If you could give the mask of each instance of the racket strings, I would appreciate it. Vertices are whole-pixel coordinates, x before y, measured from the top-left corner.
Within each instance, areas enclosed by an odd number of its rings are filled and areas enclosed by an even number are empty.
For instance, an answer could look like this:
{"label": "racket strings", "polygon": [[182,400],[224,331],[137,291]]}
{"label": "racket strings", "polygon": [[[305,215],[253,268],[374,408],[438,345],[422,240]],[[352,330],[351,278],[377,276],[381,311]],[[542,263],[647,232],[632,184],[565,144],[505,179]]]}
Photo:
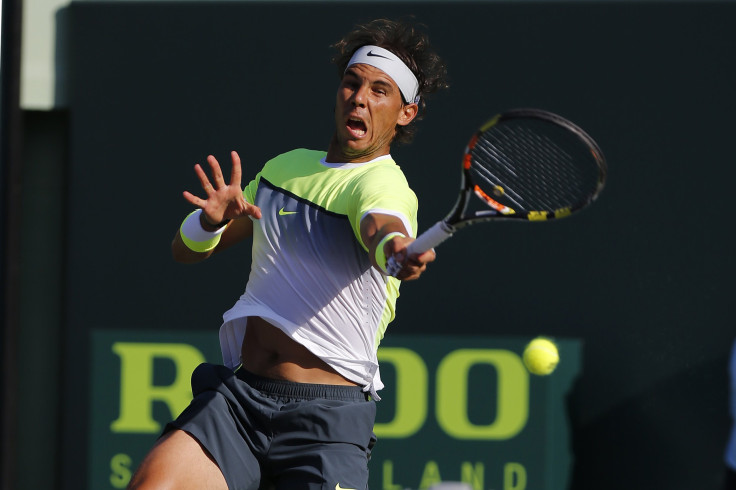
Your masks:
{"label": "racket strings", "polygon": [[[487,139],[483,139],[480,148],[484,149],[487,142],[486,154],[490,155],[495,154],[498,161],[509,176],[519,180],[520,187],[535,190],[545,190],[547,193],[532,192],[541,199],[546,198],[548,193],[552,197],[563,195],[572,187],[577,189],[580,180],[575,172],[574,161],[569,153],[556,145],[545,135],[541,135],[522,127],[504,127],[493,133],[489,133]],[[555,201],[559,202],[562,198],[558,197]],[[546,161],[554,164],[542,164]],[[522,199],[522,192],[517,193]],[[507,185],[509,181],[503,180]]]}
{"label": "racket strings", "polygon": [[588,199],[596,190],[598,179],[596,165],[590,164],[593,157],[586,144],[567,130],[552,124],[540,121],[533,125],[527,119],[521,123],[510,121],[495,126],[481,134],[471,152],[471,165],[470,170],[474,182],[497,201],[517,209],[552,211],[568,207],[572,208]]}

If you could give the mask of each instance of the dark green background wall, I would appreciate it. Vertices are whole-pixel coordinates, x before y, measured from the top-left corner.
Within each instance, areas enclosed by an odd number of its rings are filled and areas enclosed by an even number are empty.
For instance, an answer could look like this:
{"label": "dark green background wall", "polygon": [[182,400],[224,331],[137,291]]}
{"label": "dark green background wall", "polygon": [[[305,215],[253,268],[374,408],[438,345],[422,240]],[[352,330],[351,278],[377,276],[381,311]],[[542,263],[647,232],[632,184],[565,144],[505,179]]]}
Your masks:
{"label": "dark green background wall", "polygon": [[[731,185],[736,177],[731,141],[736,110],[735,3],[654,3],[294,3],[79,3],[70,6],[72,69],[71,140],[68,203],[62,422],[63,488],[83,488],[87,400],[90,333],[91,329],[152,328],[217,331],[221,314],[241,293],[247,273],[249,254],[232,249],[205,266],[181,267],[170,260],[169,242],[189,207],[179,193],[199,188],[191,167],[211,153],[226,161],[229,150],[238,150],[250,177],[267,158],[294,147],[325,148],[331,135],[333,99],[338,78],[329,46],[356,23],[385,15],[394,18],[411,15],[427,26],[434,45],[448,63],[452,89],[432,99],[415,143],[393,152],[420,198],[420,228],[431,226],[454,201],[460,156],[469,134],[492,113],[517,106],[541,107],[572,118],[598,140],[611,165],[608,187],[595,207],[569,220],[541,225],[499,224],[461,233],[438,249],[439,259],[421,281],[403,286],[397,323],[388,330],[404,334],[515,335],[583,338],[583,371],[568,401],[575,461],[572,489],[716,489],[722,474],[722,455],[728,431],[726,357],[735,336],[731,280],[734,271]],[[440,305],[466,304],[462,312]]]}

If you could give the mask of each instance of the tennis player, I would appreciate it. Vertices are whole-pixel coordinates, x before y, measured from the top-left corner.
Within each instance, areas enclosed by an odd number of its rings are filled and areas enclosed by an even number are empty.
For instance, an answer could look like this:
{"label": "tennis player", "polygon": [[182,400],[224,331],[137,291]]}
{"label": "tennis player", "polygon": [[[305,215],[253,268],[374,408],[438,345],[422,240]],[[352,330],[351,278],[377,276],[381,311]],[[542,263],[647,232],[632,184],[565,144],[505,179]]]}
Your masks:
{"label": "tennis player", "polygon": [[[185,191],[184,196],[197,209],[184,220],[171,245],[175,260],[186,263],[198,262],[252,236],[252,266],[245,292],[225,315],[219,334],[225,365],[201,364],[192,375],[193,402],[176,420],[169,424],[132,479],[130,489],[366,489],[368,482],[368,462],[375,439],[373,427],[381,383],[376,352],[387,326],[394,316],[400,281],[417,279],[435,257],[434,251],[406,258],[406,247],[417,233],[417,199],[390,153],[392,144],[409,142],[425,105],[424,96],[446,86],[444,62],[430,49],[426,35],[410,25],[378,19],[358,27],[337,43],[335,61],[341,77],[335,101],[335,130],[326,152],[298,149],[272,158],[243,190],[241,186],[241,161],[233,151],[231,176],[227,183],[216,158],[208,157],[211,179],[200,165],[194,167],[206,195],[203,199]],[[385,274],[386,259],[393,255],[404,264],[396,279]]]}

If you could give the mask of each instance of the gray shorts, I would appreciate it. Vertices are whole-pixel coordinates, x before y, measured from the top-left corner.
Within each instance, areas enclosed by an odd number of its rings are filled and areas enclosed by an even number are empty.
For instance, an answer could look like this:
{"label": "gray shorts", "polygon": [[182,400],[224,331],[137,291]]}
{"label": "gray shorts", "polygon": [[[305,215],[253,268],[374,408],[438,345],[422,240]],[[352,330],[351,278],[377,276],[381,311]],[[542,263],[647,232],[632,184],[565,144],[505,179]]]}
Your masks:
{"label": "gray shorts", "polygon": [[264,378],[240,369],[235,372],[223,366],[202,363],[192,374],[193,401],[176,420],[167,425],[165,432],[175,429],[184,430],[198,440],[212,456],[222,471],[230,489],[254,490],[261,488],[290,489],[368,489],[368,462],[371,450],[376,441],[373,429],[376,408],[360,387],[296,383]]}

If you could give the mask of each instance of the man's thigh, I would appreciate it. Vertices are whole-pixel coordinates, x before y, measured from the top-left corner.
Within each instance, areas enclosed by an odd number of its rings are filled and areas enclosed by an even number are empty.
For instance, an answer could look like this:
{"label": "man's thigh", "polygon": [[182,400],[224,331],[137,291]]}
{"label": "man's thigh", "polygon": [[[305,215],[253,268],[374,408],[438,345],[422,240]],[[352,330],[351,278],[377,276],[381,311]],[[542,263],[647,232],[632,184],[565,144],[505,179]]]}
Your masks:
{"label": "man's thigh", "polygon": [[267,464],[278,490],[321,489],[366,489],[368,481],[368,463],[375,440],[372,428],[375,420],[375,402],[355,402],[332,400],[316,400],[284,407],[273,420],[273,427],[276,434],[272,442]]}
{"label": "man's thigh", "polygon": [[129,488],[139,490],[159,488],[175,488],[184,490],[191,489],[228,490],[224,476],[209,454],[195,439],[185,432],[180,430],[175,430],[166,434],[158,441],[145,458],[131,480]]}
{"label": "man's thigh", "polygon": [[334,490],[345,489],[364,490],[368,488],[368,459],[364,450],[352,444],[330,443],[332,444],[314,445],[306,450],[300,459],[301,464],[293,466],[280,474],[275,486],[276,490]]}

